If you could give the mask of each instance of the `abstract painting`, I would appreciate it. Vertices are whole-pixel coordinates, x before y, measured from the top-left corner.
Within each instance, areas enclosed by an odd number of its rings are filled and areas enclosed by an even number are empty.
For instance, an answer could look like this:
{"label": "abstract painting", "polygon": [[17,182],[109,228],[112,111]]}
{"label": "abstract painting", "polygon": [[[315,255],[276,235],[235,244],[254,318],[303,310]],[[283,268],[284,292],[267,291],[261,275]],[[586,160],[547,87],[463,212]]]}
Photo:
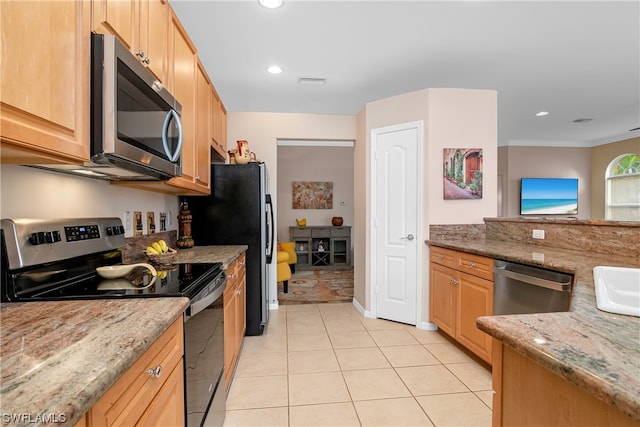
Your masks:
{"label": "abstract painting", "polygon": [[293,209],[333,209],[333,182],[294,182],[292,184],[292,205]]}

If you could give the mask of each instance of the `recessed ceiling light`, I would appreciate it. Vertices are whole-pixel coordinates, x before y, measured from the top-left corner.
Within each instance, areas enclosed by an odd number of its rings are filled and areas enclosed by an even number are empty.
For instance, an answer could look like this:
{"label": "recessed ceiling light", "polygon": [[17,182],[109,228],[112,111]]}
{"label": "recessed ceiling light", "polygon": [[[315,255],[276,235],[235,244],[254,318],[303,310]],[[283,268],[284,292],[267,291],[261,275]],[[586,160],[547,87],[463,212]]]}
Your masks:
{"label": "recessed ceiling light", "polygon": [[267,72],[271,74],[279,74],[283,72],[283,70],[280,66],[276,65],[272,65],[267,68]]}
{"label": "recessed ceiling light", "polygon": [[535,116],[540,117],[546,116],[550,113],[546,111],[541,111],[535,114],[537,115]]}
{"label": "recessed ceiling light", "polygon": [[259,2],[263,7],[268,8],[277,8],[281,6],[282,6],[283,0],[259,0]]}

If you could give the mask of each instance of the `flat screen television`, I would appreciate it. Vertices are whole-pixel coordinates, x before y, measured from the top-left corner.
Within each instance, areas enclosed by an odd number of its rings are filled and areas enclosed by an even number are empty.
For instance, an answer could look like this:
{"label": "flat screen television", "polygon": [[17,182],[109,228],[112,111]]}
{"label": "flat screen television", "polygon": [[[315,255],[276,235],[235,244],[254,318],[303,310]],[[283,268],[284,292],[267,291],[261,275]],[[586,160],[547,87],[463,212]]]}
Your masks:
{"label": "flat screen television", "polygon": [[578,212],[578,178],[521,178],[520,215],[576,215]]}

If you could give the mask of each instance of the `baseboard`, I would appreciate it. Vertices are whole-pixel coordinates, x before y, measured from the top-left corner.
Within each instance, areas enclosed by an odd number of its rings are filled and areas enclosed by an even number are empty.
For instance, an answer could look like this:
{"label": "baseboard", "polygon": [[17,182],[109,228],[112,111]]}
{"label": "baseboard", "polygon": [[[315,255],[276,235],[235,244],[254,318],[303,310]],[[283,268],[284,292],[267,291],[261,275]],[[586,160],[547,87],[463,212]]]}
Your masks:
{"label": "baseboard", "polygon": [[364,309],[356,299],[354,298],[352,301],[352,302],[354,306],[363,317],[368,318],[372,318],[372,315],[370,311]]}
{"label": "baseboard", "polygon": [[269,310],[278,310],[279,308],[279,304],[277,300],[275,303],[269,303]]}
{"label": "baseboard", "polygon": [[426,330],[434,331],[439,329],[438,328],[434,323],[427,322],[419,322],[419,324],[415,326],[419,329]]}

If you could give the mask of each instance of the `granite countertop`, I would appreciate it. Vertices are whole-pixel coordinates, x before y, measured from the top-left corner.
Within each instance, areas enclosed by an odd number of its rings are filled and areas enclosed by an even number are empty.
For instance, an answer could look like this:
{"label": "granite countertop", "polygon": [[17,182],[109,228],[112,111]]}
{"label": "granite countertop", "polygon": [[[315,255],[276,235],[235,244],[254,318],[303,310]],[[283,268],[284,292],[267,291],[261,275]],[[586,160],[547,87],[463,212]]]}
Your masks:
{"label": "granite countertop", "polygon": [[479,239],[462,240],[435,240],[425,242],[431,245],[468,252],[493,258],[522,263],[574,274],[575,278],[570,312],[483,317],[478,319],[479,328],[500,340],[510,347],[578,386],[585,391],[614,406],[636,420],[640,419],[640,318],[609,313],[597,309],[592,272],[593,267],[597,265],[640,267],[640,259],[574,250],[552,248],[515,242]]}
{"label": "granite countertop", "polygon": [[[56,420],[62,425],[73,426],[119,378],[183,312],[189,304],[188,298],[133,298],[129,299],[86,300],[46,302],[4,303],[0,308],[1,335],[0,340],[0,369],[1,377],[0,394],[2,422],[14,425],[50,425],[46,417]],[[9,416],[20,417],[18,422],[7,420]]]}
{"label": "granite countertop", "polygon": [[229,245],[227,246],[198,246],[187,249],[179,249],[174,263],[199,263],[222,262],[223,266],[223,269],[227,269],[230,264],[249,248],[245,245]]}

